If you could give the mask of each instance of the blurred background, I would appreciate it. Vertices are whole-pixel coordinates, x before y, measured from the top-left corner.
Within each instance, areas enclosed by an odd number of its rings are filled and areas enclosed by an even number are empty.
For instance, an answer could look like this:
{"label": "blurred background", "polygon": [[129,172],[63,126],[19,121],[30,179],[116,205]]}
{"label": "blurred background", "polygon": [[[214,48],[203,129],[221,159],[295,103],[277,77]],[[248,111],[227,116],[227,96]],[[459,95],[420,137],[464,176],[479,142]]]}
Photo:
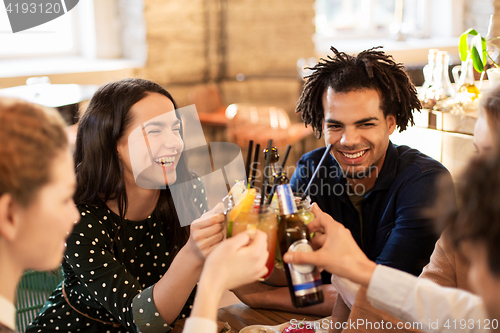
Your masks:
{"label": "blurred background", "polygon": [[[51,84],[75,84],[92,88],[106,82],[127,77],[139,77],[155,81],[170,90],[180,107],[196,103],[207,141],[235,141],[245,150],[249,138],[265,141],[271,134],[257,131],[246,137],[235,115],[245,113],[276,120],[270,128],[276,133],[285,130],[278,145],[294,144],[289,162],[293,165],[302,153],[325,144],[300,125],[300,117],[294,111],[307,71],[305,67],[330,54],[330,46],[351,54],[376,46],[381,46],[398,61],[405,64],[415,84],[420,86],[424,81],[422,72],[430,47],[449,52],[451,65],[459,65],[458,36],[470,27],[486,36],[490,15],[500,20],[500,0],[222,0],[81,0],[75,8],[63,16],[34,28],[12,35],[5,10],[0,9],[0,89],[25,85],[29,77],[47,77]],[[88,95],[83,94],[72,109],[76,117],[84,107]],[[225,115],[226,107],[234,103],[232,120]],[[492,35],[497,36],[497,26],[493,25]],[[441,150],[434,155],[441,161]]]}

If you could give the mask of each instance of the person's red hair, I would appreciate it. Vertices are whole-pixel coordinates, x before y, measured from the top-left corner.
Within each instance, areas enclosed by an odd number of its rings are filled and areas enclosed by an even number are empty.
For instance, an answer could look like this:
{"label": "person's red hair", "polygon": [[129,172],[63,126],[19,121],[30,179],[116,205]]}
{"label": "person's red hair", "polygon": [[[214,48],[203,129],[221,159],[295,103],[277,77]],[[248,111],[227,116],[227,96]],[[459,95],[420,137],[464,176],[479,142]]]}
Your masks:
{"label": "person's red hair", "polygon": [[56,110],[14,99],[0,98],[0,196],[9,193],[19,204],[26,205],[31,203],[39,188],[48,183],[50,179],[51,162],[58,153],[68,148],[68,139],[64,129],[65,125],[64,121]]}

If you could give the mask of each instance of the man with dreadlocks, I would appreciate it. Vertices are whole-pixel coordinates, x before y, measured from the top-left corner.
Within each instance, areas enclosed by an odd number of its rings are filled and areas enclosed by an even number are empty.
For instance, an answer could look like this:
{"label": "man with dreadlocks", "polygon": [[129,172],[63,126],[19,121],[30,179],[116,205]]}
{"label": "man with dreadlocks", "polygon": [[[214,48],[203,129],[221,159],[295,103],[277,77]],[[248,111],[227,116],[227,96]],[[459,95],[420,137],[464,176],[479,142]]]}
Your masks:
{"label": "man with dreadlocks", "polygon": [[[407,146],[396,146],[390,142],[389,136],[398,127],[402,132],[409,124],[413,125],[413,111],[421,108],[415,88],[401,64],[394,63],[392,57],[375,48],[364,51],[354,57],[338,51],[332,47],[334,56],[323,59],[312,69],[297,105],[296,112],[300,112],[306,125],[311,125],[319,139],[323,134],[326,144],[332,143],[332,148],[308,191],[312,201],[318,204],[321,209],[349,229],[357,243],[371,261],[418,275],[428,262],[437,238],[430,218],[426,217],[424,210],[433,204],[435,181],[442,175],[452,180],[449,172],[438,162]],[[286,289],[274,287],[260,283],[237,289],[235,293],[247,306],[294,311]],[[304,191],[326,148],[320,148],[302,156],[290,182],[295,193]],[[328,314],[335,304],[338,288],[344,298],[346,290],[354,290],[338,280],[333,285],[324,285],[325,300],[323,304],[301,309],[302,313]],[[324,236],[317,232],[312,243],[320,243]],[[324,273],[323,280],[329,284],[330,276]],[[281,281],[273,275],[273,283]]]}
{"label": "man with dreadlocks", "polygon": [[[434,199],[435,180],[442,175],[451,178],[447,170],[438,162],[410,147],[394,145],[388,138],[398,126],[401,132],[413,123],[413,112],[421,108],[415,88],[402,65],[394,62],[392,57],[374,48],[362,52],[355,56],[348,55],[331,47],[335,56],[320,60],[308,78],[298,103],[296,112],[300,112],[306,125],[311,125],[319,139],[323,134],[326,144],[332,144],[332,148],[310,190],[311,199],[318,204],[321,209],[350,230],[354,238],[368,258],[378,263],[418,275],[428,262],[437,238],[430,219],[425,214],[425,208],[430,207]],[[326,148],[321,148],[303,155],[291,179],[292,188],[298,192],[303,191]]]}

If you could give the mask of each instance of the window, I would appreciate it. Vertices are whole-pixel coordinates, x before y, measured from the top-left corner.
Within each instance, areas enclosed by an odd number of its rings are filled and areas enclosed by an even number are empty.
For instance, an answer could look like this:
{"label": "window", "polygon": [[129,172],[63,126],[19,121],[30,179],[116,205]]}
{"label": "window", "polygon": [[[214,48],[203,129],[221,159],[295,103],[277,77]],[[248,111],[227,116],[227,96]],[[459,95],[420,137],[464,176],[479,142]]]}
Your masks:
{"label": "window", "polygon": [[0,6],[0,45],[3,45],[0,49],[0,58],[11,58],[41,56],[68,55],[76,55],[78,51],[78,42],[76,38],[76,16],[74,11],[76,8],[57,18],[44,24],[13,34],[11,28],[10,23],[4,6]]}
{"label": "window", "polygon": [[[97,72],[123,70],[127,70],[144,65],[147,58],[146,27],[143,15],[144,9],[144,0],[84,0],[78,2],[76,6],[65,14],[39,26],[23,31],[12,33],[7,13],[4,6],[0,3],[0,80],[25,76],[43,76],[48,75],[81,72]],[[12,83],[5,81],[4,86]]]}
{"label": "window", "polygon": [[346,38],[375,37],[382,37],[388,35],[389,28],[394,21],[395,5],[395,0],[316,0],[316,30],[317,34],[326,37]]}
{"label": "window", "polygon": [[465,0],[316,0],[315,4],[316,14],[316,33],[314,37],[317,54],[323,55],[329,52],[329,47],[333,45],[343,52],[355,53],[374,46],[383,45],[385,50],[394,53],[417,49],[422,50],[412,55],[406,52],[406,57],[402,57],[398,60],[402,62],[408,61],[418,63],[427,61],[427,50],[432,47],[450,51],[456,49],[457,37],[463,32],[464,10]]}

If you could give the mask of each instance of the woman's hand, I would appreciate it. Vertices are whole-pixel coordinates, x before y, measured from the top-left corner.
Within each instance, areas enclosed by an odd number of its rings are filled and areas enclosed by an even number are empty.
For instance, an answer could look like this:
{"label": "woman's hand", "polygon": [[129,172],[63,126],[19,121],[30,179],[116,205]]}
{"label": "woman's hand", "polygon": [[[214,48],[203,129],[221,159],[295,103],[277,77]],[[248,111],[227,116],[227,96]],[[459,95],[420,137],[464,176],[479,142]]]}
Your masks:
{"label": "woman's hand", "polygon": [[224,238],[223,229],[224,216],[223,214],[224,206],[222,202],[216,205],[213,209],[207,212],[190,224],[190,236],[186,245],[187,249],[195,253],[197,257],[203,261]]}
{"label": "woman's hand", "polygon": [[313,239],[314,246],[320,249],[312,253],[288,252],[283,256],[283,260],[288,263],[299,264],[315,264],[319,269],[324,269],[331,273],[351,280],[354,282],[367,286],[376,264],[368,259],[359,247],[353,238],[351,232],[341,224],[337,222],[329,215],[321,211],[317,204],[313,204],[312,211],[316,217],[308,226],[309,230],[316,233]]}
{"label": "woman's hand", "polygon": [[256,230],[254,238],[250,240],[250,235],[246,232],[240,233],[222,242],[208,257],[202,274],[201,281],[207,282],[214,287],[218,287],[224,290],[228,290],[254,282],[266,274],[268,270],[265,265],[269,254],[267,250],[267,235],[260,230]]}
{"label": "woman's hand", "polygon": [[191,316],[207,318],[215,321],[217,317],[217,310],[220,299],[224,291],[255,281],[259,278],[267,274],[267,269],[265,265],[268,255],[267,246],[267,235],[261,231],[257,230],[252,241],[248,232],[239,233],[235,236],[224,241],[213,250],[206,260],[198,287],[196,297]]}

